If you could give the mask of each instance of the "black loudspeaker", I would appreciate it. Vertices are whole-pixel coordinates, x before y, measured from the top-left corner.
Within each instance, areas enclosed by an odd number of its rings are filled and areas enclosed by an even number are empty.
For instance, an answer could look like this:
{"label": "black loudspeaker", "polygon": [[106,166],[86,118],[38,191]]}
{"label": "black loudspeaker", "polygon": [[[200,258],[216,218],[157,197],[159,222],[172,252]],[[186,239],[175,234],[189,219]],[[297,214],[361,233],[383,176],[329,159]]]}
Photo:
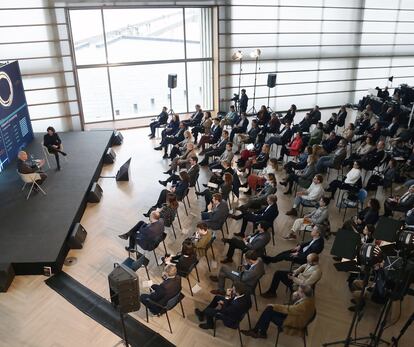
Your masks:
{"label": "black loudspeaker", "polygon": [[83,248],[83,244],[86,238],[87,234],[86,230],[84,228],[80,223],[76,223],[70,233],[69,236],[68,244],[71,249],[81,249]]}
{"label": "black loudspeaker", "polygon": [[103,192],[102,188],[100,186],[97,182],[94,182],[90,191],[89,190],[88,198],[88,202],[93,203],[98,203],[101,199]]}
{"label": "black loudspeaker", "polygon": [[121,145],[123,143],[123,139],[124,139],[122,135],[119,131],[115,131],[113,134],[111,144],[111,146],[117,145]]}
{"label": "black loudspeaker", "polygon": [[169,88],[173,89],[177,87],[177,74],[169,74],[168,77],[168,88]]}
{"label": "black loudspeaker", "polygon": [[276,85],[276,80],[277,74],[268,74],[267,85],[267,87],[272,88],[274,88]]}
{"label": "black loudspeaker", "polygon": [[129,158],[120,168],[117,173],[116,177],[116,181],[129,181],[129,168],[131,160],[131,158]]}
{"label": "black loudspeaker", "polygon": [[113,148],[108,148],[108,149],[104,156],[104,163],[107,164],[113,164],[115,160],[116,156],[116,153],[111,149]]}
{"label": "black loudspeaker", "polygon": [[120,313],[126,313],[138,311],[140,308],[140,303],[139,298],[140,294],[139,285],[139,279],[137,274],[126,266],[122,264],[115,264],[114,270],[108,275],[108,279],[110,292],[110,299],[115,308],[117,308]]}
{"label": "black loudspeaker", "polygon": [[13,280],[15,276],[15,273],[11,263],[0,263],[0,292],[7,292],[7,291]]}

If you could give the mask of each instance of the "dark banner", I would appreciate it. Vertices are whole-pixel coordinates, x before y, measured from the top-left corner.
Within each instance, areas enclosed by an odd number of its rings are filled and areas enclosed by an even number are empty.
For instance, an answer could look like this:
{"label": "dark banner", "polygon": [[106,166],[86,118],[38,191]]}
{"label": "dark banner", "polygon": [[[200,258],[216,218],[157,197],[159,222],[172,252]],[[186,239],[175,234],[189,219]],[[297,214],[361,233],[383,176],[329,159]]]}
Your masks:
{"label": "dark banner", "polygon": [[19,65],[17,61],[0,66],[0,172],[4,169],[6,165],[15,159],[19,151],[27,146],[33,139],[33,133],[23,86],[21,76]]}

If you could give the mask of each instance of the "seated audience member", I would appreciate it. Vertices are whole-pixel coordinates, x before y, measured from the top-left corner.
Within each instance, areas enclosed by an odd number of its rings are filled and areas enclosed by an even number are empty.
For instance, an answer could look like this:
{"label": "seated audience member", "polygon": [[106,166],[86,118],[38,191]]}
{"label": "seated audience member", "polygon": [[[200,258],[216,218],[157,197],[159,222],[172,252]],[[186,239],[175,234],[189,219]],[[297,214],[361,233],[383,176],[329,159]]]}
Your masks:
{"label": "seated audience member", "polygon": [[[307,146],[303,152],[299,154],[299,156],[292,161],[288,161],[283,167],[285,170],[287,174],[294,173],[294,170],[302,170],[306,168],[307,164],[307,158],[311,155],[313,154],[313,147],[311,146]],[[316,156],[315,159],[316,161]]]}
{"label": "seated audience member", "polygon": [[376,191],[378,188],[378,186],[383,186],[383,188],[387,188],[391,186],[395,179],[399,175],[397,167],[397,161],[393,158],[391,158],[386,167],[384,171],[380,173],[373,173],[368,180],[365,190],[372,190]]}
{"label": "seated audience member", "polygon": [[191,239],[185,239],[182,244],[182,247],[180,252],[173,256],[168,254],[166,254],[163,260],[166,264],[171,264],[177,266],[177,271],[179,275],[184,277],[188,274],[192,267],[197,261],[197,256],[195,247]]}
{"label": "seated audience member", "polygon": [[175,114],[173,114],[170,121],[167,126],[161,133],[161,143],[162,141],[167,136],[173,136],[178,132],[180,123],[179,115]]}
{"label": "seated audience member", "polygon": [[289,188],[284,194],[286,195],[292,193],[293,182],[297,182],[299,186],[303,188],[308,188],[312,183],[316,173],[316,156],[310,154],[307,158],[307,166],[302,170],[295,173],[294,171],[290,172],[284,181],[280,181],[280,184]]}
{"label": "seated audience member", "polygon": [[[229,173],[233,176],[235,172],[234,170],[231,166],[231,162],[227,161],[223,161],[220,163],[222,167],[218,167],[217,170],[214,170],[212,175],[209,180],[209,183],[214,183],[218,185],[221,185],[224,181],[223,182],[223,177],[225,173]],[[203,184],[204,187],[208,187],[208,184]]]}
{"label": "seated audience member", "polygon": [[[395,107],[391,106],[387,108],[385,112],[383,110],[378,116],[378,120],[381,124],[383,126],[388,126],[392,121],[393,116],[394,118],[395,112],[394,108]],[[384,104],[382,105],[386,107],[387,104]]]}
{"label": "seated audience member", "polygon": [[354,161],[361,160],[363,156],[367,155],[367,154],[375,149],[375,145],[372,139],[372,137],[368,136],[359,146],[353,154],[352,152],[349,157],[344,160],[343,165],[345,166],[349,166],[353,165]]}
{"label": "seated audience member", "polygon": [[59,154],[64,156],[68,155],[60,149],[62,149],[62,142],[58,134],[53,127],[49,126],[47,129],[47,134],[44,135],[43,141],[43,145],[47,148],[48,152],[54,154],[56,160],[57,166],[57,168],[58,172],[61,168],[60,165]]}
{"label": "seated audience member", "polygon": [[387,198],[384,202],[384,216],[391,216],[393,215],[393,211],[406,212],[407,212],[414,207],[414,185],[411,185],[408,191],[400,197],[401,196],[395,196]]}
{"label": "seated audience member", "polygon": [[302,138],[302,134],[301,132],[297,132],[294,137],[293,139],[288,145],[282,146],[280,153],[280,158],[279,156],[278,161],[283,161],[283,159],[285,155],[294,157],[298,156],[302,148],[303,142]]}
{"label": "seated audience member", "polygon": [[225,125],[229,125],[233,126],[235,123],[238,117],[238,115],[236,111],[235,110],[235,106],[230,104],[229,111],[223,119],[223,124]]}
{"label": "seated audience member", "polygon": [[251,124],[251,128],[246,132],[248,133],[238,133],[237,137],[238,143],[238,148],[236,154],[241,151],[242,144],[246,144],[255,143],[260,130],[258,126],[257,120],[253,119]]}
{"label": "seated audience member", "polygon": [[308,116],[309,114],[310,123],[313,124],[317,124],[321,119],[321,113],[318,105],[315,105],[314,109],[307,113]]}
{"label": "seated audience member", "polygon": [[355,124],[356,128],[355,133],[355,135],[362,135],[369,129],[370,125],[370,117],[368,113],[362,113],[360,117],[356,119]]}
{"label": "seated audience member", "polygon": [[296,112],[297,108],[296,105],[292,104],[291,106],[284,117],[281,118],[281,123],[285,124],[287,123],[292,124],[294,123],[294,119]]}
{"label": "seated audience member", "polygon": [[[212,145],[208,148],[205,151],[204,155],[204,159],[199,163],[201,166],[205,166],[209,164],[209,161],[210,157],[216,156],[220,156],[226,151],[226,147],[227,143],[233,145],[229,141],[229,135],[227,130],[223,130],[222,133],[221,139],[216,143]],[[234,158],[232,157],[228,159],[231,161]],[[229,153],[226,154],[229,155]],[[225,160],[227,159],[222,159]]]}
{"label": "seated audience member", "polygon": [[346,140],[342,139],[343,140],[340,140],[335,151],[330,154],[326,156],[322,156],[318,161],[316,165],[317,172],[320,173],[324,173],[326,172],[328,168],[335,168],[340,166],[345,158],[347,153],[346,152],[346,148],[347,144]]}
{"label": "seated audience member", "polygon": [[334,112],[331,116],[326,122],[323,126],[323,132],[327,134],[331,133],[335,128],[337,124],[338,120],[338,114]]}
{"label": "seated audience member", "polygon": [[214,193],[212,199],[212,204],[210,204],[208,208],[208,212],[202,212],[201,215],[202,221],[210,228],[214,230],[219,230],[225,222],[228,216],[229,212],[228,205],[226,201],[222,199],[221,193]]}
{"label": "seated audience member", "polygon": [[266,167],[269,157],[270,150],[270,146],[268,144],[264,144],[261,146],[261,150],[259,154],[255,152],[243,153],[247,150],[243,150],[241,154],[241,158],[244,159],[248,154],[248,158],[245,162],[245,168],[252,169],[260,170]]}
{"label": "seated audience member", "polygon": [[294,248],[280,253],[275,256],[268,256],[266,255],[262,257],[265,264],[276,263],[282,261],[290,261],[299,264],[305,264],[307,256],[312,253],[320,254],[323,250],[324,246],[324,240],[321,234],[320,228],[315,224],[311,232],[312,240],[302,243],[298,245]]}
{"label": "seated audience member", "polygon": [[270,145],[274,144],[279,145],[286,145],[290,141],[292,136],[294,132],[291,128],[291,124],[290,123],[286,123],[283,129],[281,129],[279,133],[272,136],[266,141],[266,144]]}
{"label": "seated audience member", "polygon": [[285,213],[288,215],[297,216],[297,207],[304,203],[308,205],[316,205],[318,200],[322,197],[324,192],[322,184],[323,180],[323,176],[319,174],[314,176],[312,183],[307,190],[300,192],[296,193],[296,197],[295,197],[292,209]]}
{"label": "seated audience member", "polygon": [[167,124],[168,118],[167,107],[164,106],[162,109],[162,112],[158,115],[156,119],[152,119],[152,121],[149,125],[151,132],[148,136],[151,139],[155,138],[155,134],[156,128],[158,128],[162,126],[163,125]]}
{"label": "seated audience member", "polygon": [[258,281],[263,275],[265,273],[263,261],[258,256],[256,252],[252,250],[248,250],[244,255],[246,262],[242,267],[242,271],[235,271],[227,265],[222,265],[219,270],[218,276],[211,275],[210,278],[213,282],[218,282],[218,289],[210,291],[213,295],[225,295],[224,287],[225,289],[225,280],[228,279],[234,284],[238,283],[245,287],[246,290],[249,294],[252,293]]}
{"label": "seated audience member", "polygon": [[381,165],[381,164],[386,157],[385,148],[385,142],[383,141],[379,141],[375,149],[371,151],[367,154],[362,157],[360,161],[361,163],[361,168],[367,170],[372,170],[377,166]]}
{"label": "seated audience member", "polygon": [[192,238],[195,246],[197,250],[205,249],[212,238],[212,233],[208,228],[207,224],[203,222],[199,222],[196,226],[197,229]]}
{"label": "seated audience member", "polygon": [[218,169],[220,170],[224,170],[223,166],[220,164],[223,162],[229,162],[231,163],[234,157],[233,148],[233,144],[230,142],[228,142],[225,147],[225,151],[221,154],[219,158],[208,164],[210,170]]}
{"label": "seated audience member", "polygon": [[242,219],[242,224],[241,229],[239,233],[234,233],[234,236],[245,237],[245,231],[248,223],[251,222],[254,224],[263,221],[267,222],[271,225],[277,217],[279,213],[277,203],[277,197],[274,193],[273,195],[267,195],[267,200],[268,206],[260,210],[255,213],[247,212],[242,212],[239,216],[232,215],[232,218],[237,220]]}
{"label": "seated audience member", "polygon": [[318,122],[316,126],[310,133],[310,135],[308,143],[309,146],[312,146],[316,144],[320,144],[322,140],[323,136],[323,124],[322,122]]}
{"label": "seated audience member", "polygon": [[339,137],[344,139],[349,143],[353,139],[355,131],[355,126],[353,123],[349,123],[347,127],[344,129]]}
{"label": "seated audience member", "polygon": [[276,293],[280,282],[284,283],[292,292],[294,285],[298,286],[305,285],[309,286],[313,288],[316,283],[320,280],[322,276],[322,272],[319,265],[319,255],[315,253],[312,253],[307,256],[307,263],[302,265],[298,268],[292,272],[285,270],[279,270],[274,273],[271,284],[270,288],[266,292],[262,294],[262,297],[269,298],[276,298],[277,294]]}
{"label": "seated audience member", "polygon": [[300,131],[303,133],[308,133],[310,130],[310,126],[312,125],[311,120],[311,116],[308,114],[306,114],[302,120],[296,125],[295,124],[292,128],[294,132]]}
{"label": "seated audience member", "polygon": [[[192,187],[195,185],[199,174],[199,166],[197,163],[198,159],[196,156],[192,156],[190,157],[189,158],[189,167],[187,171],[189,178],[189,186]],[[166,186],[168,184],[167,183],[171,182],[175,185],[177,182],[181,180],[180,176],[176,174],[169,170],[169,171],[163,173],[167,173],[171,175],[166,179],[168,180],[163,181],[159,180],[158,182],[162,185]]]}
{"label": "seated audience member", "polygon": [[334,152],[337,147],[340,140],[340,139],[336,134],[334,131],[332,131],[327,139],[323,140],[321,144],[324,150],[328,155],[333,152]]}
{"label": "seated audience member", "polygon": [[244,238],[243,240],[237,237],[234,237],[230,239],[226,238],[222,240],[224,244],[228,243],[229,247],[225,259],[220,262],[224,264],[233,262],[233,257],[235,249],[240,249],[244,253],[250,250],[256,251],[257,255],[260,256],[264,255],[265,248],[271,239],[271,236],[268,230],[270,226],[267,222],[262,221],[257,224],[256,231],[250,235]]}
{"label": "seated audience member", "polygon": [[392,148],[392,156],[395,158],[401,158],[405,160],[407,160],[409,158],[412,151],[412,148],[406,143],[402,141],[398,140],[397,141],[393,141]]}
{"label": "seated audience member", "polygon": [[241,113],[241,115],[238,119],[233,126],[231,131],[230,134],[230,141],[233,142],[235,134],[239,134],[246,133],[249,122],[249,121],[247,118],[246,113]]}
{"label": "seated audience member", "polygon": [[225,201],[227,201],[232,190],[233,185],[233,178],[232,174],[226,172],[223,176],[223,184],[216,188],[208,188],[206,189],[202,192],[196,192],[194,193],[198,196],[204,196],[206,204],[206,206],[204,212],[208,212],[208,207],[211,202],[212,202],[213,194],[216,193],[220,193],[222,197]]}
{"label": "seated audience member", "polygon": [[259,173],[254,173],[250,174],[247,178],[248,185],[251,191],[255,192],[258,186],[264,186],[264,185],[266,181],[266,176],[269,174],[273,174],[274,176],[276,172],[278,167],[278,163],[276,159],[274,158],[270,158],[272,159],[269,159],[266,167]]}
{"label": "seated audience member", "polygon": [[258,125],[261,126],[266,126],[270,120],[271,117],[265,105],[262,105],[260,109],[257,113],[257,117]]}
{"label": "seated audience member", "polygon": [[150,224],[143,221],[139,221],[134,227],[130,229],[127,233],[119,235],[120,238],[125,239],[129,239],[129,246],[124,248],[128,251],[133,250],[137,243],[142,250],[152,251],[161,242],[164,232],[164,220],[160,218],[160,213],[157,211],[152,211],[149,216]]}
{"label": "seated audience member", "polygon": [[411,208],[406,214],[405,220],[405,224],[408,226],[409,226],[413,227],[414,225],[414,208]]}
{"label": "seated audience member", "polygon": [[267,125],[265,127],[264,125],[264,130],[265,134],[270,133],[275,134],[273,133],[278,133],[280,129],[281,123],[276,113],[274,111],[271,115],[271,117]]}
{"label": "seated audience member", "polygon": [[277,183],[276,178],[274,174],[268,173],[263,189],[256,195],[250,197],[246,203],[236,207],[236,209],[246,213],[250,209],[258,209],[262,208],[262,206],[267,204],[267,198],[268,196],[276,193],[277,187]]}
{"label": "seated audience member", "polygon": [[205,146],[208,142],[210,144],[214,144],[216,143],[220,140],[222,132],[222,128],[220,125],[220,121],[218,118],[214,118],[213,121],[213,125],[211,128],[211,133],[210,135],[206,135],[206,134],[202,136],[198,145],[198,148],[201,148],[201,152],[198,154],[203,155],[204,155],[205,151]]}
{"label": "seated audience member", "polygon": [[297,233],[304,227],[317,225],[320,231],[324,234],[329,228],[329,214],[328,207],[330,199],[326,197],[322,197],[319,201],[319,207],[315,208],[316,209],[307,214],[302,218],[297,218],[294,222],[289,235],[285,236],[284,235],[284,239],[289,240],[293,240],[297,238]]}
{"label": "seated audience member", "polygon": [[[17,166],[17,171],[21,174],[33,174],[33,178],[39,186],[47,179],[47,174],[41,171],[40,168],[44,165],[45,161],[44,159],[38,161],[32,162],[34,161],[28,161],[28,154],[24,151],[19,151],[18,155]],[[36,191],[39,189],[35,186],[32,188]]]}
{"label": "seated audience member", "polygon": [[185,152],[187,148],[187,144],[189,143],[193,143],[192,136],[191,132],[189,130],[185,130],[184,133],[184,139],[180,142],[172,146],[169,157],[171,160],[175,159],[175,157],[179,156]]}
{"label": "seated audience member", "polygon": [[205,110],[203,119],[200,125],[194,126],[191,131],[194,137],[194,143],[197,144],[198,137],[199,133],[205,134],[206,135],[210,135],[211,129],[213,123],[211,115],[211,112]]}
{"label": "seated audience member", "polygon": [[242,334],[255,338],[267,338],[267,331],[271,322],[272,322],[282,329],[284,334],[302,337],[303,330],[314,315],[315,311],[315,305],[312,288],[307,285],[300,285],[297,292],[293,293],[294,303],[285,305],[277,304],[268,305],[261,315],[254,328],[250,330],[241,330]]}
{"label": "seated audience member", "polygon": [[347,115],[346,107],[343,105],[338,112],[337,122],[337,126],[339,127],[343,127],[345,124],[345,122]]}
{"label": "seated audience member", "polygon": [[363,114],[367,114],[369,117],[370,120],[373,117],[374,113],[372,109],[372,106],[369,104],[367,104],[365,108],[362,112]]}
{"label": "seated audience member", "polygon": [[167,153],[169,144],[174,145],[178,144],[179,143],[184,140],[184,133],[186,129],[184,122],[180,122],[179,126],[179,130],[173,135],[168,135],[163,138],[159,146],[158,146],[153,149],[157,150],[161,150],[164,149],[164,154],[163,158],[165,159],[169,157]]}
{"label": "seated audience member", "polygon": [[414,148],[413,146],[411,153],[406,162],[403,163],[400,167],[400,176],[408,178],[412,178],[412,173],[414,170]]}
{"label": "seated audience member", "polygon": [[399,121],[399,119],[396,115],[394,118],[393,116],[391,123],[387,124],[389,125],[384,125],[384,128],[382,128],[381,133],[382,136],[385,136],[394,137],[396,133],[400,126]]}
{"label": "seated audience member", "polygon": [[225,295],[216,295],[207,307],[203,310],[195,309],[195,313],[199,321],[204,323],[199,324],[200,329],[214,329],[214,319],[222,320],[224,325],[233,329],[237,328],[240,322],[251,307],[251,298],[249,293],[246,293],[245,287],[236,282],[232,288],[227,289]]}
{"label": "seated audience member", "polygon": [[379,216],[380,204],[378,200],[374,198],[368,200],[367,207],[358,213],[357,216],[352,217],[352,218],[344,223],[343,228],[345,229],[354,230],[361,233],[365,226],[365,225],[370,224],[374,225],[378,222]]}
{"label": "seated audience member", "polygon": [[[160,215],[160,218],[162,218],[166,227],[171,227],[176,216],[178,207],[177,197],[173,194],[169,194],[168,196],[167,194],[167,201],[166,203],[162,205],[162,207],[157,209]],[[150,213],[156,209],[155,207],[150,210]]]}
{"label": "seated audience member", "polygon": [[170,165],[170,169],[163,173],[166,174],[172,174],[179,169],[188,167],[188,166],[190,162],[190,158],[196,156],[195,147],[194,143],[189,142],[191,143],[187,143],[185,152],[180,156],[173,159]]}
{"label": "seated audience member", "polygon": [[[178,201],[182,201],[189,187],[190,182],[190,178],[188,172],[182,170],[179,174],[180,179],[175,185],[170,188],[170,190],[166,189],[163,189],[160,193],[157,201],[155,205],[150,208],[150,210],[156,208],[160,208],[166,201],[168,194],[174,194],[177,198]],[[149,213],[147,213],[143,215],[147,217],[148,217]]]}
{"label": "seated audience member", "polygon": [[192,127],[200,125],[203,116],[203,112],[200,105],[196,104],[198,105],[195,105],[195,113],[188,119],[183,121],[186,127]]}
{"label": "seated audience member", "polygon": [[[154,284],[151,286],[152,292],[149,294],[141,294],[140,299],[141,303],[145,306],[150,310],[152,314],[157,314],[161,313],[162,309],[158,306],[152,303],[153,302],[157,303],[158,305],[165,306],[169,300],[178,295],[181,291],[181,277],[177,275],[177,270],[176,266],[171,264],[165,266],[162,276],[163,280],[162,284]],[[152,302],[148,301],[151,300]]]}
{"label": "seated audience member", "polygon": [[353,167],[346,175],[341,181],[337,179],[330,182],[328,187],[326,191],[331,193],[331,199],[333,199],[335,195],[337,189],[349,191],[358,192],[362,185],[361,178],[361,174],[360,163],[357,161],[355,161]]}

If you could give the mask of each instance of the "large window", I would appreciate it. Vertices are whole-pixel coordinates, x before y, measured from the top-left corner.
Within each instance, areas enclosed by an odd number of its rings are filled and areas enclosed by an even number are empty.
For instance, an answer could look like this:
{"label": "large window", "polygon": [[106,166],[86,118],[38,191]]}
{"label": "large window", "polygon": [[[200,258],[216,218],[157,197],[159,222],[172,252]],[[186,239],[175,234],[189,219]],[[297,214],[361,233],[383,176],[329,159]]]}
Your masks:
{"label": "large window", "polygon": [[208,110],[213,108],[212,35],[212,19],[211,8],[125,8],[123,9],[104,9],[70,10],[71,28],[85,123],[151,116],[159,113],[163,106],[170,107],[170,91],[167,84],[168,74],[177,74],[177,86],[171,93],[172,109],[179,114],[192,111],[195,104],[201,104],[204,109]]}

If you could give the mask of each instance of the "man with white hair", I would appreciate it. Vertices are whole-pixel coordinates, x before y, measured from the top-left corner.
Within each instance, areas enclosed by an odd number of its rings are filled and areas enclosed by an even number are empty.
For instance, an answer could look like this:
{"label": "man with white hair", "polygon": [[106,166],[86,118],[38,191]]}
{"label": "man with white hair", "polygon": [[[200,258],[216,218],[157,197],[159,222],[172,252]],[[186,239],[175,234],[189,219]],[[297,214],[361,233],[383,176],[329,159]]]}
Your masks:
{"label": "man with white hair", "polygon": [[[32,174],[34,177],[34,179],[38,185],[40,185],[44,182],[47,177],[47,176],[44,172],[40,171],[40,168],[44,165],[45,161],[44,159],[37,161],[37,163],[29,162],[28,159],[28,154],[24,151],[19,151],[18,155],[17,168],[18,172],[21,174],[28,174],[26,175]],[[37,190],[37,187],[35,185],[34,190]]]}

